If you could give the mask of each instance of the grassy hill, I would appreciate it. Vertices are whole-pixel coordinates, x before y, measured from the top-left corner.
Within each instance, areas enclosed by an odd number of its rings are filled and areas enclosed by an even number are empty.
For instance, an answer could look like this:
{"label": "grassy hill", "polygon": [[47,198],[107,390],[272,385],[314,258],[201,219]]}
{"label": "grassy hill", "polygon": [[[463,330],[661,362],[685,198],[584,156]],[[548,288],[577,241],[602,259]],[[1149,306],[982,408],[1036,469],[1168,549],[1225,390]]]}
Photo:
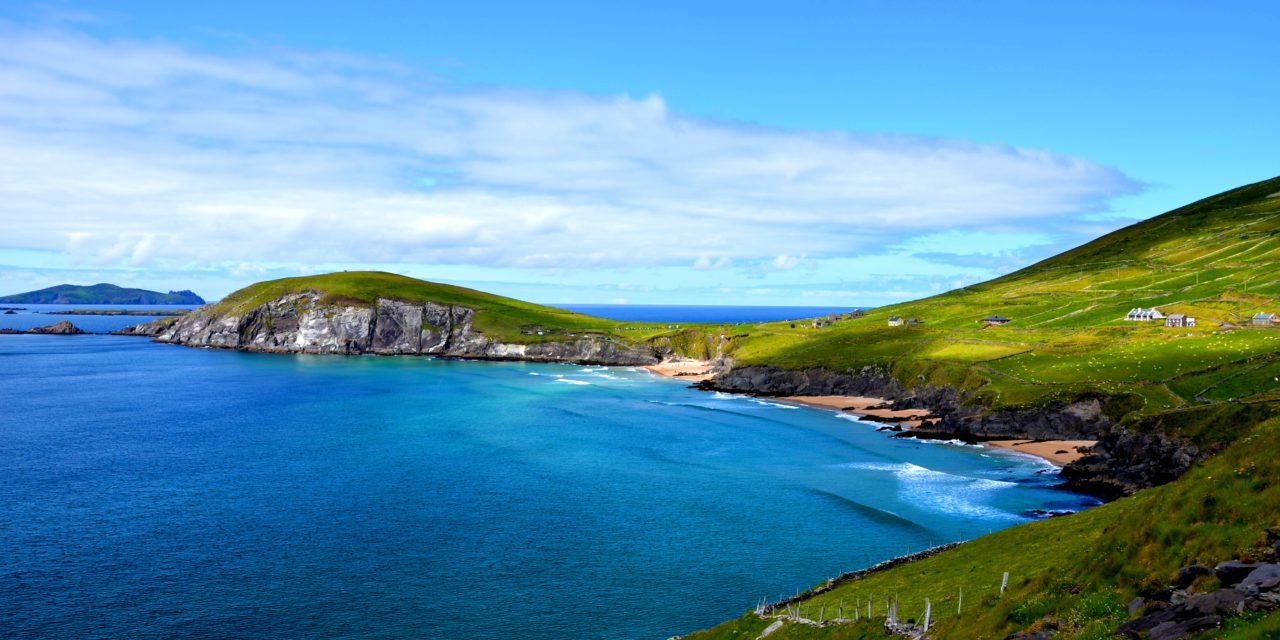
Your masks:
{"label": "grassy hill", "polygon": [[[1280,177],[1217,195],[1113,233],[1005,277],[926,299],[890,306],[822,328],[779,323],[757,326],[732,354],[739,364],[848,369],[874,363],[888,367],[903,384],[938,383],[965,389],[967,402],[990,407],[1032,406],[1094,390],[1130,398],[1126,425],[1155,424],[1218,452],[1175,481],[1085,512],[1006,529],[934,556],[851,581],[797,605],[811,619],[873,597],[881,605],[889,594],[900,599],[900,617],[920,617],[927,597],[933,604],[934,638],[1002,638],[1015,631],[1048,631],[1047,638],[1110,638],[1129,615],[1125,603],[1171,584],[1181,566],[1245,557],[1268,557],[1280,532],[1280,418],[1273,417],[1280,402],[1280,327],[1252,327],[1248,320],[1259,311],[1280,312],[1280,182]],[[817,628],[787,622],[772,638],[885,638],[882,608],[876,621]],[[1280,612],[1235,616],[1209,638],[1280,638]],[[755,638],[772,622],[750,613],[688,639]],[[1134,306],[1196,316],[1196,328],[1122,320]],[[890,315],[924,320],[917,326],[887,327]],[[1007,325],[987,326],[979,320],[994,313],[1013,319]],[[1204,576],[1194,586],[1201,591],[1216,588],[1216,578]],[[1011,574],[1007,593],[998,592],[1003,572]]]}
{"label": "grassy hill", "polygon": [[[731,354],[738,364],[762,364],[792,368],[820,366],[839,371],[874,364],[889,366],[908,387],[922,380],[964,388],[971,403],[995,407],[1036,405],[1094,389],[1113,394],[1135,394],[1135,415],[1155,413],[1215,401],[1280,399],[1280,330],[1250,327],[1249,320],[1258,311],[1280,312],[1280,179],[1274,179],[1217,195],[1115,232],[1080,247],[998,279],[921,300],[888,306],[817,329],[806,323],[772,323],[754,327]],[[1155,307],[1166,314],[1181,313],[1198,318],[1195,328],[1165,328],[1163,321],[1129,322],[1123,318],[1134,307]],[[889,316],[919,319],[923,324],[897,327],[886,326]],[[990,327],[980,320],[995,314],[1012,319],[1008,324]]]}
{"label": "grassy hill", "polygon": [[190,291],[173,291],[165,293],[133,288],[124,288],[111,284],[103,283],[90,286],[63,284],[35,291],[0,297],[0,303],[15,304],[142,304],[149,305],[190,304],[197,305],[206,303],[202,298]]}
{"label": "grassy hill", "polygon": [[511,342],[528,342],[558,339],[571,333],[595,333],[621,336],[632,342],[642,342],[664,332],[666,328],[633,326],[624,327],[624,323],[457,286],[425,281],[397,274],[382,272],[356,271],[286,278],[257,283],[236,291],[211,307],[213,311],[221,313],[240,313],[291,292],[314,291],[322,294],[321,300],[326,303],[371,306],[380,298],[414,302],[432,302],[465,306],[476,310],[475,327],[493,338]]}

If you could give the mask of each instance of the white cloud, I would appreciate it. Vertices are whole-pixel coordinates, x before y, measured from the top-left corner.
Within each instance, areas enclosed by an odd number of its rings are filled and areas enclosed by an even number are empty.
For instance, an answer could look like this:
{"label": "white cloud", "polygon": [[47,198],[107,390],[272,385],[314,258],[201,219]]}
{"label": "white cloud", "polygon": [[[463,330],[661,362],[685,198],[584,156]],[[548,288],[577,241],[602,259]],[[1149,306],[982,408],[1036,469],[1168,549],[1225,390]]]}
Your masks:
{"label": "white cloud", "polygon": [[857,254],[909,234],[1000,225],[1013,229],[1066,224],[1072,215],[1103,210],[1110,198],[1137,189],[1125,175],[1082,159],[1043,151],[942,139],[767,128],[710,121],[679,114],[659,96],[598,96],[562,91],[457,86],[387,61],[277,49],[254,55],[213,55],[166,43],[108,40],[67,32],[0,28],[0,209],[7,247],[66,251],[83,265],[108,265],[360,262],[545,267],[692,265],[694,269],[718,269],[741,263],[788,271],[809,260]]}

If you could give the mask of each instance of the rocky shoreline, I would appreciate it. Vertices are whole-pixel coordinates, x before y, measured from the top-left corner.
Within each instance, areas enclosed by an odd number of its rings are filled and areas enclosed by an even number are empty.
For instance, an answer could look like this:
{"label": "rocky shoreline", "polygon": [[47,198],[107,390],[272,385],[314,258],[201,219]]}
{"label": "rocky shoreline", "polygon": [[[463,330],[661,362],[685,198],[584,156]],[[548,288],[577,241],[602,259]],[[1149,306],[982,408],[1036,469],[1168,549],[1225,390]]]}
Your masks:
{"label": "rocky shoreline", "polygon": [[908,390],[885,370],[874,366],[841,373],[819,368],[796,370],[762,366],[724,367],[717,376],[694,385],[705,390],[773,397],[808,395],[874,396],[890,400],[892,409],[927,409],[938,418],[898,436],[934,439],[955,439],[970,443],[1012,439],[1047,440],[1097,440],[1091,452],[1063,467],[1064,488],[1110,500],[1131,494],[1140,489],[1169,482],[1184,472],[1204,454],[1191,443],[1156,432],[1135,431],[1114,424],[1104,411],[1108,397],[1098,394],[1085,395],[1074,400],[1034,408],[989,410],[966,404],[957,389],[927,385]]}
{"label": "rocky shoreline", "polygon": [[[1175,479],[1204,455],[1195,445],[1154,431],[1139,431],[1115,425],[1107,415],[1108,396],[1094,393],[1040,407],[989,410],[966,402],[955,388],[926,385],[908,389],[881,366],[840,373],[821,368],[795,369],[753,365],[739,366],[720,358],[704,374],[694,377],[696,389],[772,397],[805,396],[864,396],[888,399],[891,410],[927,409],[930,419],[896,435],[977,443],[995,440],[1091,440],[1097,443],[1087,454],[1062,468],[1066,488],[1110,500]],[[519,343],[494,340],[475,328],[475,309],[460,305],[380,299],[370,306],[323,303],[319,291],[290,292],[246,310],[224,311],[215,306],[202,307],[180,317],[163,318],[113,332],[118,335],[147,336],[164,343],[278,353],[413,355],[481,359],[633,366],[654,366],[673,354],[666,347],[630,345],[604,335],[585,333],[565,339]]]}
{"label": "rocky shoreline", "polygon": [[286,294],[243,311],[222,311],[216,306],[202,307],[178,318],[164,318],[116,332],[121,335],[149,336],[160,342],[196,347],[224,348],[275,353],[414,355],[500,360],[639,366],[657,364],[661,357],[654,349],[636,347],[596,333],[568,334],[571,339],[524,342],[504,342],[490,338],[474,327],[475,309],[460,305],[380,299],[370,306],[323,303],[319,292],[307,291]]}

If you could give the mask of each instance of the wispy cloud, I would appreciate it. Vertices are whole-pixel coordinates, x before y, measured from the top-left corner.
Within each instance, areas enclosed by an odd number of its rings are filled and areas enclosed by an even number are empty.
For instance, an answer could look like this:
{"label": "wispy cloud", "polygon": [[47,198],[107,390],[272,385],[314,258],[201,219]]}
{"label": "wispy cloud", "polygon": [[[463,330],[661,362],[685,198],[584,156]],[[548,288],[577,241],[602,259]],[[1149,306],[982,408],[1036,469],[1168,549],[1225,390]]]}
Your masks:
{"label": "wispy cloud", "polygon": [[85,265],[238,265],[266,261],[484,265],[499,267],[627,267],[673,265],[709,270],[744,264],[785,271],[806,261],[867,252],[903,236],[944,228],[1052,228],[1078,214],[1105,210],[1109,198],[1137,190],[1137,185],[1118,171],[1075,157],[1044,151],[945,139],[770,128],[695,118],[670,109],[661,96],[600,96],[563,91],[465,86],[392,62],[308,51],[274,49],[231,55],[195,51],[172,43],[99,39],[80,32],[0,28],[0,206],[7,247],[64,251]]}

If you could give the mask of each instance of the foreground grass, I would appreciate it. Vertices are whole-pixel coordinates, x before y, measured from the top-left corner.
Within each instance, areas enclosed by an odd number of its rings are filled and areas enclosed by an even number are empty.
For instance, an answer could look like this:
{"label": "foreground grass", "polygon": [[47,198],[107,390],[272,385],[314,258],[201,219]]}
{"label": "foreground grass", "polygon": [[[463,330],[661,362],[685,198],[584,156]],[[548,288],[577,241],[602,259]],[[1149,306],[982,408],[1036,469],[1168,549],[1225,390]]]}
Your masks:
{"label": "foreground grass", "polygon": [[[938,555],[849,582],[801,604],[803,616],[815,618],[825,607],[828,617],[843,605],[847,613],[853,604],[860,603],[864,614],[868,597],[876,603],[875,621],[820,629],[789,623],[769,638],[841,638],[882,637],[885,597],[898,597],[900,618],[919,618],[926,598],[930,598],[936,622],[932,638],[1001,638],[1012,632],[1042,625],[1045,615],[1057,620],[1064,638],[1107,638],[1126,617],[1124,604],[1138,594],[1154,592],[1173,581],[1179,567],[1259,554],[1269,531],[1280,527],[1280,418],[1255,425],[1229,449],[1197,466],[1176,482],[1080,513],[1017,526],[978,539]],[[692,640],[754,637],[769,623],[749,614],[714,628],[685,636]],[[1220,638],[1271,638],[1280,626],[1280,616],[1234,619]],[[1003,572],[1010,573],[1009,588],[1003,596],[998,592]],[[1213,578],[1201,578],[1200,588],[1214,588]]]}

